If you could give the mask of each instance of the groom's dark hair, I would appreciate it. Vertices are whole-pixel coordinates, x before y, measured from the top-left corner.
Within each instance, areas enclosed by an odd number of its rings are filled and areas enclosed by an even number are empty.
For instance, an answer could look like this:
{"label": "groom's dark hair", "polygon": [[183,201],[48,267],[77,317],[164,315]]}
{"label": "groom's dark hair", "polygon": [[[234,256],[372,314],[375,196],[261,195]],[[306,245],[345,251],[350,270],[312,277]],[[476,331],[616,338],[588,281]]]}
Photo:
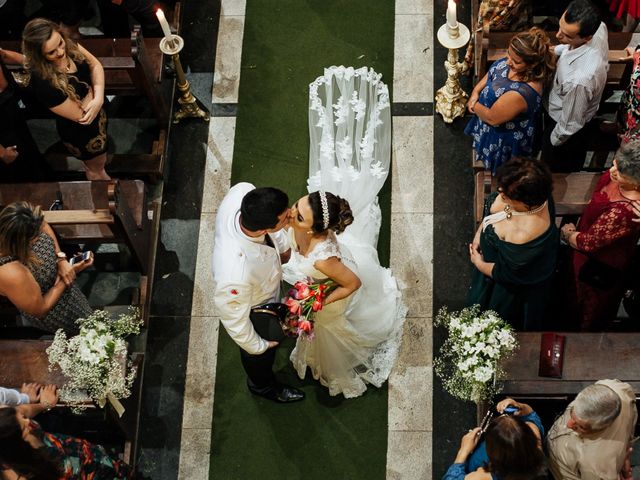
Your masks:
{"label": "groom's dark hair", "polygon": [[279,189],[271,187],[257,188],[247,193],[244,197],[241,204],[241,223],[243,227],[250,231],[256,231],[274,228],[278,223],[278,216],[282,214],[288,207],[289,201],[287,194]]}

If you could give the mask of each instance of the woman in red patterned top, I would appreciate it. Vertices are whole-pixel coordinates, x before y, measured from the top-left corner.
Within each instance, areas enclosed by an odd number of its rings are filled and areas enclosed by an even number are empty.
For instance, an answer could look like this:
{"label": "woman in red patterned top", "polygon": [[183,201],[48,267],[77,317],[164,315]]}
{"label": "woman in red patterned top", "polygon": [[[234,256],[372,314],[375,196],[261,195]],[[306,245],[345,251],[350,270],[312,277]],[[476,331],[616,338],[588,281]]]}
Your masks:
{"label": "woman in red patterned top", "polygon": [[51,434],[42,430],[39,424],[30,418],[38,413],[51,408],[59,401],[55,385],[47,385],[40,390],[40,403],[0,408],[0,480],[24,480],[28,479],[47,480],[114,480],[135,478],[131,468],[120,460],[113,459],[102,446],[91,443],[83,439],[60,434]]}
{"label": "woman in red patterned top", "polygon": [[622,144],[616,155],[610,170],[602,175],[586,208],[581,217],[577,228],[572,224],[565,225],[561,231],[561,236],[573,249],[573,267],[581,329],[586,330],[601,329],[605,322],[614,318],[623,293],[625,275],[629,269],[640,234],[640,223],[634,222],[634,213],[633,202],[640,200],[640,140],[633,140]]}

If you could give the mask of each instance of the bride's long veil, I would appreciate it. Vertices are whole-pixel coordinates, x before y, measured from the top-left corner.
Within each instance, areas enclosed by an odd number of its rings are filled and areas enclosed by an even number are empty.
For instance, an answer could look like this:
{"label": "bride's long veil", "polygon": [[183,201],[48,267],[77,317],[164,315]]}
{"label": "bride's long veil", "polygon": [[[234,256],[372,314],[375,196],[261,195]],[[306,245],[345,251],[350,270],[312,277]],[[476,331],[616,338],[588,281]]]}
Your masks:
{"label": "bride's long veil", "polygon": [[406,311],[397,284],[390,271],[380,266],[376,248],[381,224],[381,216],[377,196],[389,173],[391,152],[391,118],[388,88],[381,80],[381,76],[371,69],[333,66],[324,70],[324,75],[316,79],[310,86],[309,126],[310,136],[310,151],[308,188],[309,192],[321,189],[343,197],[349,201],[355,220],[337,239],[342,251],[347,250],[354,261],[363,285],[346,313],[350,323],[357,331],[360,344],[376,347],[367,377],[370,382],[379,385],[387,378],[396,357]]}
{"label": "bride's long veil", "polygon": [[334,66],[325,69],[324,74],[310,84],[309,101],[309,123],[310,143],[308,192],[324,189],[348,200],[356,219],[344,235],[351,236],[350,240],[376,248],[381,219],[377,196],[387,177],[390,165],[391,119],[388,88],[381,80],[381,76],[372,69]]}

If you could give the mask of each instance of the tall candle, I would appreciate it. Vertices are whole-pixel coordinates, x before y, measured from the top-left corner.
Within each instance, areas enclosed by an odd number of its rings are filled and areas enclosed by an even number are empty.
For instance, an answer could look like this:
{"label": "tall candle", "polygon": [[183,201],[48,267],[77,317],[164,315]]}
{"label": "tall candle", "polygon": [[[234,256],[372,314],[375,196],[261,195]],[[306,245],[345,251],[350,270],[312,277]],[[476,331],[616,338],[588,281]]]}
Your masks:
{"label": "tall candle", "polygon": [[456,27],[457,25],[456,10],[456,4],[454,0],[448,0],[448,5],[446,13],[446,18],[447,24],[451,27]]}
{"label": "tall candle", "polygon": [[157,9],[156,11],[156,15],[158,19],[165,37],[168,41],[172,41],[172,34],[170,28],[163,11],[161,9]]}

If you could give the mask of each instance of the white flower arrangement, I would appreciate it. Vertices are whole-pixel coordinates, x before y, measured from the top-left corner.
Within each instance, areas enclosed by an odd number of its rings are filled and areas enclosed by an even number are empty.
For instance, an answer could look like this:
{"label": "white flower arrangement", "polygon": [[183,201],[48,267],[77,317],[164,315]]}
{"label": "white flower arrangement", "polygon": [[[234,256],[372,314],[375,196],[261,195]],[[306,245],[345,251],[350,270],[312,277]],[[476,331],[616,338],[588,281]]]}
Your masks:
{"label": "white flower arrangement", "polygon": [[130,335],[139,333],[142,320],[137,309],[130,308],[128,314],[122,314],[116,319],[112,319],[107,312],[100,310],[95,311],[85,319],[79,319],[80,333],[69,339],[61,328],[56,333],[52,344],[47,350],[50,365],[49,369],[59,368],[67,378],[67,382],[59,388],[60,399],[72,407],[73,412],[77,412],[86,408],[86,396],[103,408],[108,400],[120,415],[125,411],[119,400],[130,396],[131,388],[136,376],[137,370],[127,356],[127,345],[124,338]]}
{"label": "white flower arrangement", "polygon": [[458,312],[448,312],[445,308],[441,309],[436,318],[435,325],[445,327],[448,331],[448,337],[442,346],[439,355],[434,362],[435,370],[442,380],[445,390],[455,397],[464,400],[470,400],[477,403],[490,398],[500,391],[499,381],[505,373],[499,368],[499,361],[513,352],[518,347],[512,328],[493,311],[481,312],[478,304]]}

